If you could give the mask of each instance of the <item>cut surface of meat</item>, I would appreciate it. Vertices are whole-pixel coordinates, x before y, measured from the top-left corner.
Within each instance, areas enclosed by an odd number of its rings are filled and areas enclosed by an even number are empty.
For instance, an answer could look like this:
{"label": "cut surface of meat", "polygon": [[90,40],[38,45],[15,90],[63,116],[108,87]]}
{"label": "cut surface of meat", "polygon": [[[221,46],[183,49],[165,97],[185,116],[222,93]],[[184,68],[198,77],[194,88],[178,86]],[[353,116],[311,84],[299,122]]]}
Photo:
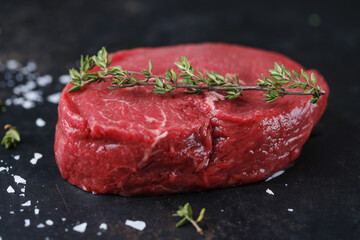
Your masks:
{"label": "cut surface of meat", "polygon": [[[73,93],[66,93],[72,85],[68,84],[64,89],[59,102],[55,139],[55,156],[60,171],[63,178],[86,191],[117,194],[126,196],[168,194],[234,186],[259,181],[286,167],[297,158],[314,125],[318,122],[325,109],[329,90],[324,78],[315,70],[307,70],[308,75],[314,72],[322,89],[327,92],[316,104],[310,104],[310,96],[286,96],[273,103],[267,103],[262,100],[264,92],[250,91],[235,99],[224,101],[223,92],[206,92],[202,94],[186,94],[183,88],[163,95],[152,93],[153,86],[142,86],[113,90],[108,89],[110,82],[86,85],[80,91]],[[284,65],[289,69],[299,72],[302,66],[281,54],[242,46],[219,43],[203,43],[154,48],[141,48],[120,51],[113,54],[112,66],[121,65],[125,70],[138,71],[147,69],[149,59],[154,64],[153,75],[162,75],[167,68],[175,70],[174,62],[179,61],[181,56],[186,56],[192,66],[204,72],[212,70],[222,74],[237,75],[244,85],[255,85],[262,72],[267,76],[267,70],[273,67],[275,61]]]}

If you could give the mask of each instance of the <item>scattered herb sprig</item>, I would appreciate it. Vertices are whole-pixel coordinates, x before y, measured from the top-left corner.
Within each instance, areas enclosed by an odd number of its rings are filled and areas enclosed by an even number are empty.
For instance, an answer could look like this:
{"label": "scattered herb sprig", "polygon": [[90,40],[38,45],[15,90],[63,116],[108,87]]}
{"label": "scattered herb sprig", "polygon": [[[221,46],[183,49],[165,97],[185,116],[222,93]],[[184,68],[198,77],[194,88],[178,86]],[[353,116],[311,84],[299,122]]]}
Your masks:
{"label": "scattered herb sprig", "polygon": [[189,203],[187,203],[183,206],[179,206],[179,210],[172,216],[180,217],[182,218],[176,225],[176,227],[179,227],[183,225],[187,222],[189,221],[196,229],[199,234],[203,235],[203,231],[199,226],[197,223],[201,221],[204,217],[205,212],[205,208],[202,208],[197,219],[195,221],[193,218],[193,212],[191,207]]}
{"label": "scattered herb sprig", "polygon": [[[265,77],[262,73],[262,79],[258,79],[257,86],[245,86],[240,84],[240,81],[236,74],[231,75],[227,74],[223,75],[213,71],[203,73],[199,69],[195,70],[186,57],[181,57],[181,61],[173,63],[180,70],[181,74],[176,74],[174,70],[166,69],[164,76],[152,74],[153,65],[150,59],[149,64],[149,69],[138,72],[125,70],[120,66],[114,66],[110,67],[112,61],[112,57],[109,59],[107,50],[103,47],[95,56],[81,56],[80,67],[79,71],[73,68],[69,72],[72,79],[70,83],[74,86],[68,90],[69,93],[78,91],[86,84],[97,82],[97,83],[111,79],[111,85],[108,89],[115,89],[145,85],[150,85],[154,86],[153,92],[159,94],[163,94],[174,91],[178,88],[186,88],[185,93],[201,94],[205,91],[226,91],[225,99],[233,99],[242,95],[243,91],[249,91],[253,90],[260,91],[265,91],[264,100],[269,103],[275,101],[280,97],[287,95],[312,95],[311,103],[317,103],[321,96],[325,94],[317,83],[316,75],[312,73],[310,78],[302,68],[300,74],[294,71],[290,72],[284,65],[280,65],[275,62],[274,69],[269,69],[270,77]],[[88,72],[97,66],[102,70],[95,72]],[[302,91],[290,91],[287,89],[294,89],[296,88]],[[138,76],[142,76],[142,80],[138,80]],[[300,76],[305,80],[301,81]]]}
{"label": "scattered herb sprig", "polygon": [[19,142],[21,141],[20,134],[16,127],[13,126],[9,124],[6,124],[4,127],[5,130],[7,130],[1,142],[1,144],[5,146],[7,149],[12,147],[16,147]]}

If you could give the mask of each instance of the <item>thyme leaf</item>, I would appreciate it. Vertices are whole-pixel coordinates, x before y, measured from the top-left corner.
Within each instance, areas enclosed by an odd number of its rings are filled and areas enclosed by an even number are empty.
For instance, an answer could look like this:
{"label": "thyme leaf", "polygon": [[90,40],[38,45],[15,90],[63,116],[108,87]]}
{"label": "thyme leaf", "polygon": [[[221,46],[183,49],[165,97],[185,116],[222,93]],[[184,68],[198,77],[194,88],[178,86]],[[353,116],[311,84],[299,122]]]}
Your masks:
{"label": "thyme leaf", "polygon": [[193,218],[193,212],[191,207],[189,203],[187,203],[183,206],[179,206],[179,210],[174,214],[171,216],[181,217],[182,219],[174,226],[179,227],[183,225],[187,222],[190,222],[196,229],[199,234],[203,235],[203,231],[199,226],[197,223],[201,221],[204,217],[205,212],[205,208],[201,208],[203,209],[201,210],[199,216],[196,221]]}
{"label": "thyme leaf", "polygon": [[[103,47],[95,56],[81,56],[79,70],[74,69],[68,70],[72,80],[70,84],[75,85],[67,91],[70,93],[80,91],[84,85],[95,82],[106,82],[107,78],[111,80],[111,84],[108,88],[114,90],[121,88],[143,85],[150,85],[154,87],[153,93],[160,94],[165,94],[174,91],[179,88],[185,88],[185,93],[194,94],[200,94],[206,91],[225,91],[225,99],[233,99],[243,95],[243,91],[265,91],[264,96],[264,100],[268,103],[276,101],[280,97],[287,95],[312,95],[310,103],[317,103],[321,96],[326,94],[317,83],[316,75],[313,73],[309,76],[302,68],[300,74],[294,71],[290,71],[284,66],[274,62],[274,69],[269,69],[270,77],[265,77],[262,73],[262,78],[258,79],[256,86],[242,86],[236,74],[230,75],[229,74],[223,75],[213,71],[203,73],[199,69],[195,70],[186,57],[182,56],[181,61],[173,63],[181,73],[177,75],[173,69],[166,69],[164,75],[152,75],[153,65],[149,59],[149,69],[138,72],[125,70],[120,66],[110,66],[112,61],[112,57],[109,58],[107,50]],[[96,72],[89,72],[96,66],[101,69]],[[288,90],[290,89],[298,89],[299,91]],[[138,80],[138,75],[143,78]]]}
{"label": "thyme leaf", "polygon": [[20,134],[16,127],[11,126],[13,125],[7,124],[4,127],[5,130],[7,130],[1,142],[1,144],[5,146],[7,149],[12,147],[16,147],[19,142],[21,141]]}

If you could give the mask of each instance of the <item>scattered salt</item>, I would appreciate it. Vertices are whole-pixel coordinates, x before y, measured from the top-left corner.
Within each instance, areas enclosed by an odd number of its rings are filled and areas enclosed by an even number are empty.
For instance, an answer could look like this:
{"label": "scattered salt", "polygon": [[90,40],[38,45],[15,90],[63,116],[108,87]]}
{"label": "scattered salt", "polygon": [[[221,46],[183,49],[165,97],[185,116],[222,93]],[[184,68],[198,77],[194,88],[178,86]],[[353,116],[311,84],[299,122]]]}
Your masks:
{"label": "scattered salt", "polygon": [[66,218],[62,218],[61,217],[62,221],[66,221]]}
{"label": "scattered salt", "polygon": [[36,121],[36,125],[39,127],[43,127],[47,124],[46,123],[42,118],[37,118]]}
{"label": "scattered salt", "polygon": [[273,191],[268,188],[266,191],[266,193],[271,194],[269,195],[274,195]]}
{"label": "scattered salt", "polygon": [[26,99],[22,105],[22,107],[26,109],[30,109],[35,107],[35,103],[31,101],[27,101]]}
{"label": "scattered salt", "polygon": [[286,188],[288,185],[289,184],[285,184]]}
{"label": "scattered salt", "polygon": [[26,194],[22,193],[18,195],[21,197],[25,197],[25,195]]}
{"label": "scattered salt", "polygon": [[46,226],[42,223],[41,223],[37,225],[37,228],[44,228]]}
{"label": "scattered salt", "polygon": [[12,186],[8,186],[7,191],[9,193],[15,193],[15,191]]}
{"label": "scattered salt", "polygon": [[30,219],[24,219],[24,226],[26,227],[30,226]]}
{"label": "scattered salt", "polygon": [[68,232],[68,228],[65,228],[64,231],[67,232]]}
{"label": "scattered salt", "polygon": [[45,223],[47,224],[45,225],[51,226],[55,223],[51,220],[49,219],[48,220],[47,219]]}
{"label": "scattered salt", "polygon": [[38,215],[40,210],[36,208],[34,210],[34,214],[37,215]]}
{"label": "scattered salt", "polygon": [[34,165],[37,164],[38,159],[32,158],[30,161],[30,163]]}
{"label": "scattered salt", "polygon": [[18,61],[14,60],[8,60],[6,63],[6,68],[8,68],[10,70],[14,70],[18,69],[21,65]]}
{"label": "scattered salt", "polygon": [[293,212],[294,210],[290,208],[288,210],[289,212]]}
{"label": "scattered salt", "polygon": [[145,229],[146,225],[144,221],[138,221],[140,220],[134,221],[130,220],[126,220],[125,225],[126,225],[141,231],[144,229]]}
{"label": "scattered salt", "polygon": [[66,74],[65,75],[61,75],[59,78],[59,82],[62,84],[66,84],[70,82],[71,80],[71,79],[70,75]]}
{"label": "scattered salt", "polygon": [[107,230],[107,224],[105,223],[101,223],[99,227],[99,229],[103,230]]}
{"label": "scattered salt", "polygon": [[18,210],[21,212],[22,212],[25,210],[23,209]]}
{"label": "scattered salt", "polygon": [[78,232],[83,233],[86,231],[87,223],[85,222],[80,224],[79,224],[73,227],[73,230]]}
{"label": "scattered salt", "polygon": [[263,169],[258,170],[262,173],[264,173],[266,171]]}
{"label": "scattered salt", "polygon": [[265,180],[266,182],[272,180],[272,179],[277,177],[281,175],[286,171],[282,170],[280,171],[279,171],[275,173],[271,176]]}
{"label": "scattered salt", "polygon": [[38,85],[42,87],[43,87],[51,83],[52,83],[53,79],[52,76],[48,75],[43,75],[45,76],[39,76],[36,80]]}
{"label": "scattered salt", "polygon": [[12,176],[14,177],[14,181],[18,184],[26,184],[26,180],[21,177],[17,175]]}
{"label": "scattered salt", "polygon": [[21,190],[21,192],[25,192],[25,186],[19,190]]}
{"label": "scattered salt", "polygon": [[20,155],[15,155],[12,157],[16,160],[19,160],[20,159]]}
{"label": "scattered salt", "polygon": [[29,91],[23,94],[23,95],[26,100],[31,101],[38,102],[42,102],[43,100],[42,96],[42,92],[40,91]]}
{"label": "scattered salt", "polygon": [[8,167],[4,168],[6,167],[0,167],[0,172],[5,170],[6,171],[7,171],[8,173],[9,169]]}
{"label": "scattered salt", "polygon": [[14,214],[14,211],[10,211],[9,214]]}
{"label": "scattered salt", "polygon": [[40,153],[35,152],[34,154],[34,158],[37,159],[39,159],[43,157],[44,156]]}
{"label": "scattered salt", "polygon": [[31,200],[28,200],[28,201],[20,205],[23,206],[31,206]]}
{"label": "scattered salt", "polygon": [[54,104],[58,104],[61,94],[61,92],[56,93],[52,94],[47,97],[47,101]]}

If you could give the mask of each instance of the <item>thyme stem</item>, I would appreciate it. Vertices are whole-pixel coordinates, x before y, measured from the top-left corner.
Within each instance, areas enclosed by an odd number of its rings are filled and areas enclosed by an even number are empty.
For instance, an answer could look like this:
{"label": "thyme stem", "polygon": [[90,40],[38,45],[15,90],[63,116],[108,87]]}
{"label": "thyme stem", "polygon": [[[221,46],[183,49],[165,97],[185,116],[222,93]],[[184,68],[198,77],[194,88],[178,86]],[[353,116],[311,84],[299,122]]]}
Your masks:
{"label": "thyme stem", "polygon": [[[287,95],[312,95],[310,103],[317,103],[321,96],[326,94],[317,83],[316,77],[313,72],[310,79],[305,71],[301,68],[301,75],[294,71],[290,72],[284,65],[281,66],[275,62],[274,69],[269,69],[270,77],[266,77],[262,74],[262,79],[258,79],[257,86],[242,86],[236,74],[232,77],[227,74],[222,75],[213,71],[203,73],[198,69],[196,75],[194,69],[190,64],[186,57],[181,57],[181,62],[174,63],[181,73],[178,76],[173,69],[166,69],[165,75],[152,75],[153,66],[151,61],[149,61],[149,70],[144,70],[140,72],[135,71],[123,70],[121,66],[116,66],[110,67],[113,58],[108,59],[108,54],[104,46],[96,56],[86,57],[81,56],[81,62],[80,71],[73,69],[69,71],[72,78],[71,84],[75,86],[68,90],[68,93],[75,92],[79,90],[86,84],[94,82],[104,82],[110,78],[112,82],[108,89],[115,89],[145,85],[149,85],[154,86],[153,93],[164,94],[175,90],[179,88],[183,88],[187,89],[185,93],[201,94],[205,91],[226,91],[225,99],[233,99],[242,95],[243,91],[264,91],[264,99],[267,103],[276,101],[280,97]],[[97,72],[88,72],[96,66],[100,67],[101,70]],[[287,89],[300,89],[304,91],[291,91]],[[143,80],[138,80],[136,76],[142,76]]]}

